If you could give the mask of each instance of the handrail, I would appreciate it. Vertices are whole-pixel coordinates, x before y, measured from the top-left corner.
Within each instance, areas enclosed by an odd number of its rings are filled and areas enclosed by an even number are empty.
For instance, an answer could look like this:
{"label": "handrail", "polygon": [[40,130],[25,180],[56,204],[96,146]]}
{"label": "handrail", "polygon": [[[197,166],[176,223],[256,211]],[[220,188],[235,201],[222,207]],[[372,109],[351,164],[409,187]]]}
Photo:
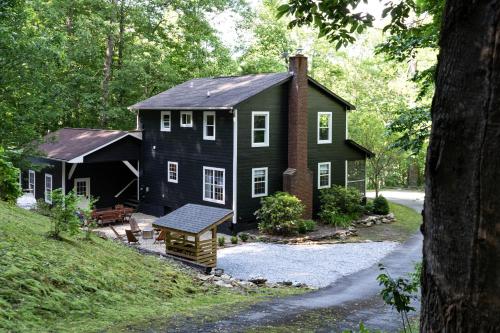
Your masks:
{"label": "handrail", "polygon": [[115,195],[115,198],[119,197],[129,186],[130,188],[130,186],[133,182],[137,181],[137,178],[134,179],[130,182],[119,192]]}

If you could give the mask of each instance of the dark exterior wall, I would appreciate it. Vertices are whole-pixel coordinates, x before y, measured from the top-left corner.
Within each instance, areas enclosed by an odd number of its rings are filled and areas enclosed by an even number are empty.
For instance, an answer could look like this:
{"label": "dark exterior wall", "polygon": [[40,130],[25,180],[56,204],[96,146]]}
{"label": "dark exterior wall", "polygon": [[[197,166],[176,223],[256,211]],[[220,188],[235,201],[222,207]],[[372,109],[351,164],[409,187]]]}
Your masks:
{"label": "dark exterior wall", "polygon": [[[162,215],[170,209],[175,209],[187,203],[192,203],[232,209],[232,184],[233,172],[232,168],[233,152],[233,115],[227,110],[216,110],[216,141],[203,140],[203,111],[193,110],[193,128],[186,128],[180,127],[180,111],[171,111],[172,123],[170,132],[160,132],[160,110],[148,110],[139,112],[143,129],[143,141],[140,178],[141,190],[141,197],[140,210],[146,213],[158,216]],[[221,168],[225,169],[225,205],[214,203],[203,200],[203,166]],[[167,182],[167,161],[178,162],[178,183]]]}
{"label": "dark exterior wall", "polygon": [[[288,84],[283,84],[269,89],[253,97],[237,106],[238,118],[238,157],[237,166],[238,170],[237,181],[237,214],[238,222],[255,222],[254,212],[260,207],[260,198],[252,198],[252,168],[268,167],[268,194],[283,190],[283,172],[287,169],[288,157],[287,153],[288,147]],[[252,111],[269,111],[269,147],[251,147]]]}
{"label": "dark exterior wall", "polygon": [[[99,199],[96,204],[96,208],[109,207],[118,203],[122,203],[130,198],[136,199],[137,185],[134,183],[116,199],[115,196],[121,190],[131,181],[137,177],[120,161],[113,162],[92,163],[86,163],[78,164],[73,174],[71,179],[67,180],[66,191],[68,192],[74,188],[74,183],[76,178],[90,178],[90,190],[91,196]],[[72,164],[66,164],[66,178],[67,178]],[[130,161],[131,165],[137,166],[137,161]]]}
{"label": "dark exterior wall", "polygon": [[[31,162],[35,164],[43,165],[43,168],[35,172],[35,199],[44,199],[45,187],[45,174],[51,174],[53,183],[53,190],[57,189],[62,187],[62,162],[48,159],[44,158],[30,158]],[[28,189],[28,170],[24,170],[22,173],[22,185],[23,189]]]}
{"label": "dark exterior wall", "polygon": [[114,143],[95,152],[84,157],[84,162],[105,162],[109,161],[130,160],[139,160],[140,156],[141,144],[141,140],[134,137],[128,136]]}
{"label": "dark exterior wall", "polygon": [[[345,160],[351,160],[364,159],[364,155],[349,147],[345,144],[346,134],[346,120],[347,114],[345,107],[318,89],[310,85],[308,97],[308,109],[309,113],[308,118],[308,136],[309,156],[308,161],[310,170],[313,172],[313,202],[315,213],[319,208],[319,194],[317,178],[318,176],[318,163],[323,162],[331,162],[331,184],[345,186]],[[317,120],[318,112],[332,112],[332,144],[318,144],[317,134],[318,126]]]}

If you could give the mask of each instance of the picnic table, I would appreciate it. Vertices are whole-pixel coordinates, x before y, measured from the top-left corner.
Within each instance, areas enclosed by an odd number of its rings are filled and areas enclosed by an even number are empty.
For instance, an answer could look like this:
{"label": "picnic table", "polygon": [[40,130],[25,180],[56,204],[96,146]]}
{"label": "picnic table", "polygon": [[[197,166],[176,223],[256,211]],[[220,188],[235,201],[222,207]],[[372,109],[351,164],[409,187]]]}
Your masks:
{"label": "picnic table", "polygon": [[118,221],[123,222],[134,212],[133,208],[122,206],[124,205],[116,205],[113,207],[108,207],[104,208],[94,209],[92,213],[92,217],[97,223],[101,225],[109,223],[113,223]]}

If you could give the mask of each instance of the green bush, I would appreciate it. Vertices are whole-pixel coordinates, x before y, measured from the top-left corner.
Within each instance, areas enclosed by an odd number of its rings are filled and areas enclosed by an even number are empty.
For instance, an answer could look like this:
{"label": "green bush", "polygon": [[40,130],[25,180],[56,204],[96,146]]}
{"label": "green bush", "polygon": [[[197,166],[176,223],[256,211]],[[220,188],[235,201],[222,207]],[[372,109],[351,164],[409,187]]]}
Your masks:
{"label": "green bush", "polygon": [[239,235],[239,239],[240,238],[242,242],[247,242],[248,238],[249,240],[249,235],[246,233],[240,233]]}
{"label": "green bush", "polygon": [[59,240],[61,232],[66,231],[73,235],[78,233],[81,222],[76,214],[77,208],[77,203],[78,199],[75,193],[71,191],[66,195],[63,194],[61,189],[57,189],[52,192],[52,201],[53,203],[50,212],[50,217],[52,224],[52,229],[49,233],[50,236]]}
{"label": "green bush", "polygon": [[374,206],[373,205],[373,201],[367,201],[366,205],[364,207],[364,213],[367,214],[371,214],[373,211]]}
{"label": "green bush", "polygon": [[273,195],[266,197],[261,200],[261,208],[255,212],[256,217],[259,222],[258,227],[261,232],[275,234],[280,234],[284,235],[297,233],[298,223],[304,211],[304,206],[298,198],[290,194],[283,192],[278,192]]}
{"label": "green bush", "polygon": [[384,215],[389,214],[389,204],[386,198],[381,195],[380,195],[373,200],[373,213],[381,215]]}
{"label": "green bush", "polygon": [[351,221],[359,217],[360,214],[364,211],[364,207],[360,204],[362,199],[360,192],[354,188],[346,188],[342,186],[335,185],[330,188],[320,190],[320,197],[321,209],[319,214],[320,220],[326,223],[341,227],[346,227],[350,225]]}
{"label": "green bush", "polygon": [[238,237],[236,236],[232,236],[231,239],[231,243],[233,244],[237,244],[238,242]]}
{"label": "green bush", "polygon": [[220,236],[219,238],[218,236],[218,243],[219,247],[223,247],[225,244],[225,238],[224,236]]}
{"label": "green bush", "polygon": [[15,203],[17,198],[22,194],[21,189],[19,185],[19,170],[14,166],[5,153],[4,149],[0,146],[0,200],[5,201],[12,203]]}
{"label": "green bush", "polygon": [[304,234],[308,232],[314,231],[314,230],[316,226],[316,222],[312,220],[299,220],[298,225],[298,231],[300,234]]}
{"label": "green bush", "polygon": [[51,205],[44,201],[46,200],[42,199],[38,199],[36,202],[36,207],[35,205],[34,211],[37,212],[37,213],[45,216],[50,217],[50,213]]}

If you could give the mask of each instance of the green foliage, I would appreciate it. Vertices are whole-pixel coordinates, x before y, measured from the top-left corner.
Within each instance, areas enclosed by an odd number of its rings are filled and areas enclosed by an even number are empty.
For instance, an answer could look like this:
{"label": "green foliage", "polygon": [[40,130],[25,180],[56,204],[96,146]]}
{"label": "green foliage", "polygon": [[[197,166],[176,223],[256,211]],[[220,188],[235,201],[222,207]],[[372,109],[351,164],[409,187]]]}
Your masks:
{"label": "green foliage", "polygon": [[35,205],[34,211],[41,215],[48,217],[52,216],[51,215],[51,204],[47,203],[44,199],[37,199],[36,202],[36,207]]}
{"label": "green foliage", "polygon": [[383,331],[377,330],[371,330],[364,325],[363,322],[360,322],[359,325],[358,330],[345,330],[341,333],[380,333]]}
{"label": "green foliage", "polygon": [[143,255],[134,250],[111,241],[106,241],[96,237],[92,242],[79,241],[83,234],[72,237],[63,234],[64,242],[45,237],[50,228],[49,219],[36,213],[0,202],[0,332],[67,332],[76,333],[130,330],[130,325],[138,325],[142,328],[160,313],[166,322],[175,316],[188,315],[207,310],[214,314],[226,314],[230,307],[239,302],[257,301],[274,294],[286,293],[285,288],[273,289],[260,288],[253,293],[244,295],[208,285],[203,285],[187,272],[166,261],[158,260],[156,256]]}
{"label": "green foliage", "polygon": [[300,234],[304,234],[308,232],[314,231],[316,227],[316,222],[312,220],[299,220],[298,223],[297,229]]}
{"label": "green foliage", "polygon": [[374,209],[373,202],[372,200],[369,200],[366,203],[365,207],[364,205],[364,212],[365,214],[369,214],[373,213],[373,207]]}
{"label": "green foliage", "polygon": [[232,236],[231,239],[231,243],[233,244],[237,244],[238,242],[238,237],[236,236]]}
{"label": "green foliage", "polygon": [[361,195],[357,189],[353,188],[346,188],[343,186],[335,185],[330,188],[320,190],[320,197],[321,209],[319,215],[320,219],[325,223],[326,223],[341,227],[348,227],[352,221],[358,217],[363,210],[361,203]]}
{"label": "green foliage", "polygon": [[289,234],[293,234],[297,232],[298,223],[304,211],[304,206],[298,198],[288,193],[282,192],[277,192],[273,195],[262,198],[261,203],[261,208],[255,212],[256,217],[259,222],[258,227],[261,232],[273,234],[280,234],[284,235]]}
{"label": "green foliage", "polygon": [[389,204],[386,198],[381,195],[380,195],[373,200],[373,213],[381,215],[384,215],[389,214],[390,209],[389,208]]}
{"label": "green foliage", "polygon": [[250,238],[249,237],[248,233],[240,233],[239,235],[239,239],[240,238],[242,242],[248,242],[246,241]]}
{"label": "green foliage", "polygon": [[225,244],[225,237],[223,236],[219,236],[217,240],[218,240],[218,243],[219,247],[223,247]]}
{"label": "green foliage", "polygon": [[13,166],[12,162],[8,158],[6,154],[4,149],[0,145],[0,200],[9,202],[10,203],[15,203],[17,198],[22,194],[21,189],[19,185],[19,170]]}
{"label": "green foliage", "polygon": [[77,211],[77,205],[78,199],[75,193],[71,191],[66,195],[63,194],[61,189],[57,189],[52,192],[52,206],[50,212],[50,217],[52,224],[52,229],[49,233],[50,236],[56,239],[61,239],[61,232],[67,232],[71,235],[74,235],[78,233],[81,222],[76,213]]}
{"label": "green foliage", "polygon": [[380,294],[385,303],[389,305],[397,311],[401,316],[405,333],[407,327],[411,333],[410,323],[408,317],[408,312],[416,310],[410,305],[411,299],[417,298],[416,294],[419,287],[419,281],[417,282],[414,278],[410,276],[411,279],[400,277],[393,279],[382,264],[379,264],[380,270],[384,272],[377,277],[380,285],[384,287],[381,291]]}

